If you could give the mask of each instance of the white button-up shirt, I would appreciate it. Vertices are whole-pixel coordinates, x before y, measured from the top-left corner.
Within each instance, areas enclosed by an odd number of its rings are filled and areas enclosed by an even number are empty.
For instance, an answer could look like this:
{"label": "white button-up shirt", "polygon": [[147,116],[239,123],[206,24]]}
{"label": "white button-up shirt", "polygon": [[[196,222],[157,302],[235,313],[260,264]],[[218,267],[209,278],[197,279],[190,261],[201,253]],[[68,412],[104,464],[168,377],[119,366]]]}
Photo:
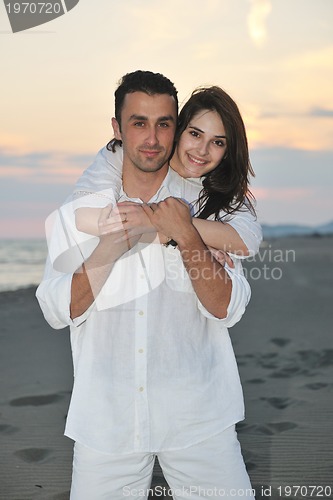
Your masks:
{"label": "white button-up shirt", "polygon": [[[72,321],[70,317],[70,299],[72,274],[91,253],[98,243],[98,239],[79,232],[75,228],[72,205],[68,204],[52,217],[53,234],[49,241],[49,257],[44,278],[37,291],[37,297],[46,319],[54,329],[70,325],[74,370],[74,384],[65,433],[70,438],[94,449],[111,454],[173,450],[190,446],[220,432],[229,426],[244,418],[243,397],[235,357],[227,329],[241,318],[250,297],[250,288],[243,274],[240,262],[236,261],[236,269],[227,269],[232,281],[232,293],[226,319],[217,319],[206,310],[196,296],[178,250],[155,243],[148,245],[138,244],[115,263],[110,275],[95,301],[82,316]],[[195,201],[201,188],[200,183],[187,181],[170,170],[161,187],[150,202],[158,202],[170,195]],[[129,198],[121,191],[120,201]]]}

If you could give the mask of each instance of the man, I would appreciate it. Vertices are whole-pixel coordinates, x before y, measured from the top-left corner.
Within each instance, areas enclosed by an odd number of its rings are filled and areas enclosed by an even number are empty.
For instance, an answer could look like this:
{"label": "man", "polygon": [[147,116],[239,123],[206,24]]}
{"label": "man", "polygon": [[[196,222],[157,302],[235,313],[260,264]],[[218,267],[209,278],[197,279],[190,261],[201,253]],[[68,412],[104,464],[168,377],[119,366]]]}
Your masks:
{"label": "man", "polygon": [[[123,184],[120,201],[139,203],[157,230],[177,241],[178,249],[148,241],[139,235],[127,238],[125,215],[123,237],[108,234],[91,240],[75,229],[70,207],[60,212],[50,246],[51,254],[44,280],[36,292],[46,319],[55,329],[70,325],[75,379],[65,434],[75,441],[71,500],[90,500],[132,498],[147,498],[156,454],[175,499],[223,497],[242,498],[252,496],[251,486],[245,469],[235,431],[235,423],[243,418],[242,392],[235,360],[227,329],[240,319],[249,299],[249,287],[241,272],[227,270],[212,258],[192,222],[188,206],[181,199],[194,200],[201,188],[179,178],[168,166],[177,120],[177,93],[172,83],[162,75],[139,71],[124,76],[115,94],[115,118],[112,122],[116,139],[123,142]],[[68,256],[57,260],[55,248],[63,237],[68,243]]]}

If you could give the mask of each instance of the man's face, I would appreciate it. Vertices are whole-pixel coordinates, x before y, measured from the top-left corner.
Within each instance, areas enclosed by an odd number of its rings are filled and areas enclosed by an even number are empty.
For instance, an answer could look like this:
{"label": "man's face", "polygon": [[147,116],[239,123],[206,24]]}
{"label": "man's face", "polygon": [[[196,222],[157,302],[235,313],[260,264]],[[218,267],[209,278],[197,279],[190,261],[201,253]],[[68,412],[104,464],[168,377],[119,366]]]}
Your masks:
{"label": "man's face", "polygon": [[176,104],[174,98],[166,94],[162,94],[148,95],[142,92],[135,92],[126,95],[121,113],[121,132],[118,123],[113,117],[112,121],[115,137],[123,142],[124,160],[124,165],[132,165],[144,172],[153,172],[157,171],[166,165],[171,154],[174,138],[177,118],[176,111]]}

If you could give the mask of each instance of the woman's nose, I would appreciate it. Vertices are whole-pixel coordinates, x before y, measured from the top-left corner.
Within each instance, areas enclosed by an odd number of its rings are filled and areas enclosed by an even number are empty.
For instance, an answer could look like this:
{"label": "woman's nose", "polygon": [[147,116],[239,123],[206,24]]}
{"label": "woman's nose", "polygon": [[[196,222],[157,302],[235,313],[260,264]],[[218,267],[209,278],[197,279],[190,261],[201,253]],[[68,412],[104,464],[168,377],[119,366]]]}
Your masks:
{"label": "woman's nose", "polygon": [[203,156],[207,154],[208,154],[208,143],[205,141],[201,141],[198,145],[198,153]]}

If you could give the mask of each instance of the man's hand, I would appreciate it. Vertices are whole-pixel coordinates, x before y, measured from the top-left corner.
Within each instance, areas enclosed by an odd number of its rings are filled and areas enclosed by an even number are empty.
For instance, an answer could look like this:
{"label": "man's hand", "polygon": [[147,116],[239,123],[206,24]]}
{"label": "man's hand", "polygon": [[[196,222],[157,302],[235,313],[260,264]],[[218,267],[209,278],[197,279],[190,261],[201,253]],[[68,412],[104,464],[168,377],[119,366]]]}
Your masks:
{"label": "man's hand", "polygon": [[170,197],[157,204],[153,203],[149,205],[144,205],[143,209],[155,229],[166,236],[176,241],[193,227],[192,222],[189,205],[185,202],[177,198]]}
{"label": "man's hand", "polygon": [[156,229],[171,238],[177,242],[179,251],[195,292],[202,305],[212,314],[218,318],[225,318],[228,313],[228,307],[230,300],[232,287],[231,280],[224,268],[225,260],[221,266],[216,258],[213,258],[211,252],[207,248],[193,224],[189,206],[184,201],[174,198],[168,198],[158,204],[145,205],[143,209]]}

